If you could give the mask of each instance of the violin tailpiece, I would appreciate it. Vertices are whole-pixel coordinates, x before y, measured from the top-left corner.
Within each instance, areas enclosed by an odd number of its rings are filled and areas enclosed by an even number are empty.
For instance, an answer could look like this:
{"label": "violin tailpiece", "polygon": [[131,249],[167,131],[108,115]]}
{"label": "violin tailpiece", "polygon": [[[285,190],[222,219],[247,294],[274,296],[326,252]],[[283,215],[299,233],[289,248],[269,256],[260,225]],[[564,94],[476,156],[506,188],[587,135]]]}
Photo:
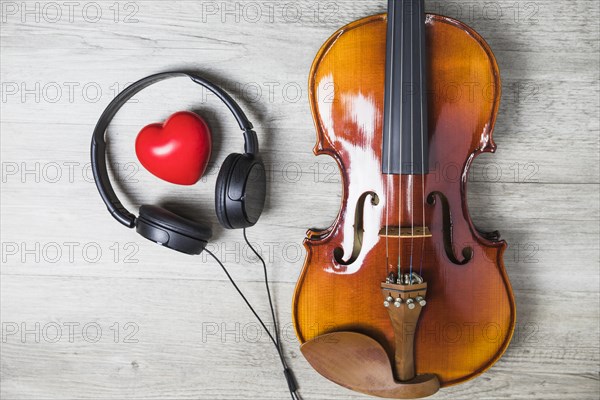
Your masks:
{"label": "violin tailpiece", "polygon": [[415,378],[414,349],[414,340],[416,329],[422,308],[426,305],[426,301],[427,283],[413,284],[408,285],[389,283],[381,283],[381,289],[384,300],[383,304],[387,309],[393,326],[395,337],[395,368],[396,378],[401,382],[405,382],[410,381]]}

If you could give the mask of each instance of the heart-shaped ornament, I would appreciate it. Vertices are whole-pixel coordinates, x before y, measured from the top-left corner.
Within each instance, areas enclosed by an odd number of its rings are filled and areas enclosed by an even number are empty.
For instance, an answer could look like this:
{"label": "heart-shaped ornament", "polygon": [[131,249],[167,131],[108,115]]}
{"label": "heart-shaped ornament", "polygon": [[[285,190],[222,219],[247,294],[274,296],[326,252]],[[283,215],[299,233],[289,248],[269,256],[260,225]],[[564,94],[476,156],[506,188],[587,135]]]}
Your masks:
{"label": "heart-shaped ornament", "polygon": [[192,185],[198,182],[206,170],[211,155],[212,145],[212,136],[207,123],[201,117],[194,113],[185,111],[173,114],[164,124],[157,123],[146,126],[138,134],[135,145],[137,157],[141,164],[151,173],[157,177],[168,182],[180,185]]}

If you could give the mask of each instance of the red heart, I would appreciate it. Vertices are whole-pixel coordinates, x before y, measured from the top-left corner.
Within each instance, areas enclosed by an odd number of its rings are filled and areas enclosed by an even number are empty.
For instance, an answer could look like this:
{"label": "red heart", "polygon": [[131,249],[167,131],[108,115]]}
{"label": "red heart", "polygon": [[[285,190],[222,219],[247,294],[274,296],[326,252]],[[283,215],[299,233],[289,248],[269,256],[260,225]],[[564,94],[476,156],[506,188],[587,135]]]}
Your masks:
{"label": "red heart", "polygon": [[171,183],[182,185],[192,185],[198,182],[206,170],[211,155],[212,139],[210,130],[206,122],[197,114],[189,112],[179,112],[174,114],[163,124],[158,123],[149,125],[143,128],[138,135],[135,144],[137,157],[143,166],[151,173],[159,178]]}

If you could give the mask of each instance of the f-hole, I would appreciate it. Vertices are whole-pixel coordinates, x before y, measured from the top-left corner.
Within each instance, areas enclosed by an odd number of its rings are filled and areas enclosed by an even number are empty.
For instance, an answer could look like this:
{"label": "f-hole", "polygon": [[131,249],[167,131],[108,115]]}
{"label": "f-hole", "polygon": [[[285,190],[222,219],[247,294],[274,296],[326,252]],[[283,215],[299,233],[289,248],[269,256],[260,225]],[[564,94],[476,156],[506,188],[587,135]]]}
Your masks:
{"label": "f-hole", "polygon": [[350,265],[356,261],[361,251],[364,232],[364,206],[368,197],[371,197],[371,205],[375,206],[379,204],[379,197],[375,192],[366,192],[361,195],[357,202],[355,214],[354,231],[354,238],[352,254],[348,260],[343,260],[344,250],[342,247],[335,248],[333,253],[335,261],[340,265],[344,265],[345,266]]}
{"label": "f-hole", "polygon": [[465,265],[473,258],[473,247],[464,247],[461,252],[464,260],[458,260],[454,253],[453,236],[453,224],[449,204],[446,196],[443,193],[435,191],[428,195],[427,201],[429,205],[434,206],[436,203],[436,197],[439,197],[442,206],[443,220],[443,233],[445,253],[451,262],[457,265]]}

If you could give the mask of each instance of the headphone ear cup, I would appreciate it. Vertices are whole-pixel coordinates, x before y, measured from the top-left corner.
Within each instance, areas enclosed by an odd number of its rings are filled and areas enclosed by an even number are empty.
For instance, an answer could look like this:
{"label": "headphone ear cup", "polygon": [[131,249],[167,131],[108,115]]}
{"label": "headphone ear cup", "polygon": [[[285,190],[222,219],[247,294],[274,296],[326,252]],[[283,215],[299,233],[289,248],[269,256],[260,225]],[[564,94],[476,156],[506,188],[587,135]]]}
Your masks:
{"label": "headphone ear cup", "polygon": [[218,175],[215,190],[215,207],[217,216],[222,226],[228,229],[239,229],[251,227],[256,224],[263,210],[266,196],[266,176],[264,166],[260,159],[250,154],[239,154],[235,153],[229,155],[225,160]]}
{"label": "headphone ear cup", "polygon": [[163,208],[149,205],[145,205],[140,208],[140,214],[136,222],[136,230],[142,236],[163,246],[186,254],[195,255],[200,254],[204,249],[212,236],[212,230],[208,227],[196,222],[189,220]]}

